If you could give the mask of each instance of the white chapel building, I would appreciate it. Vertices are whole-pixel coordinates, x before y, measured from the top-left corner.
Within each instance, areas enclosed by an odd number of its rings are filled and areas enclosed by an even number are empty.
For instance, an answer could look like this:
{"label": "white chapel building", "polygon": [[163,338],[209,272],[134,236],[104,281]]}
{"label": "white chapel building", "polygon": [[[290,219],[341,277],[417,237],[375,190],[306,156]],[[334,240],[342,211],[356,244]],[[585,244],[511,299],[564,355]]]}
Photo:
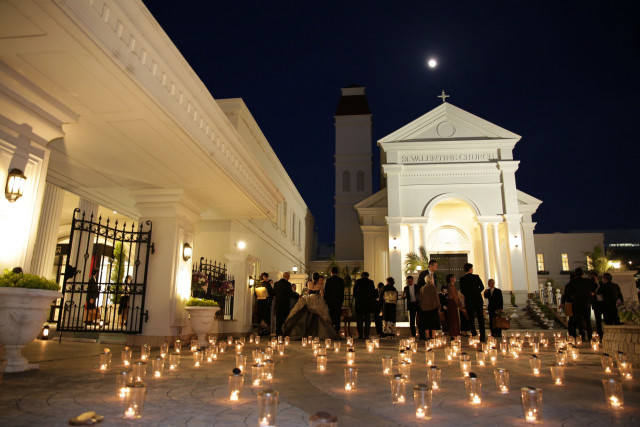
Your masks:
{"label": "white chapel building", "polygon": [[[446,101],[436,108],[378,141],[381,151],[383,185],[381,190],[362,199],[354,205],[363,240],[362,267],[377,282],[389,276],[395,277],[398,288],[404,284],[404,261],[407,254],[425,248],[430,257],[439,260],[439,271],[463,275],[462,266],[467,262],[474,264],[474,270],[485,282],[494,277],[498,287],[514,293],[518,302],[524,301],[528,293],[538,289],[537,269],[532,217],[541,201],[517,189],[515,175],[520,161],[513,159],[513,150],[520,136],[465,111]],[[365,132],[370,132],[371,114],[365,109],[353,111],[353,117],[336,116],[336,235],[348,232],[348,216],[338,217],[339,202],[344,198],[344,190],[354,188],[341,181],[344,177],[358,175],[358,171],[345,169],[343,165],[350,164],[364,170],[372,161],[354,148],[354,153],[348,153],[342,146],[350,146],[353,132],[359,127]],[[364,96],[364,88],[349,87],[342,90],[341,105],[348,96]],[[339,248],[340,242],[336,236],[336,257],[344,253],[353,259],[359,255],[356,250]],[[355,190],[371,191],[369,179],[364,186],[356,182]],[[363,145],[355,137],[355,146]]]}

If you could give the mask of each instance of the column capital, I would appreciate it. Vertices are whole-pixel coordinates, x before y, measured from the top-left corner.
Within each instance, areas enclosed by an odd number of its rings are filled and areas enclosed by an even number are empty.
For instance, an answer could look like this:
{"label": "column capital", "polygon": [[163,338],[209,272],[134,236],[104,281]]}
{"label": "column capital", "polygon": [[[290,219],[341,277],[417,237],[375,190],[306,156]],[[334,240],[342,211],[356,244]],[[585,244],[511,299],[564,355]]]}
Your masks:
{"label": "column capital", "polygon": [[225,259],[228,263],[233,262],[239,262],[239,263],[243,262],[248,265],[251,264],[256,261],[256,258],[248,254],[244,253],[232,253],[230,254],[226,254],[224,255]]}
{"label": "column capital", "polygon": [[523,214],[504,214],[503,216],[505,221],[508,222],[517,222],[521,223],[522,222]]}
{"label": "column capital", "polygon": [[535,222],[523,222],[521,225],[525,231],[532,231],[536,228],[534,227],[538,224]]}
{"label": "column capital", "polygon": [[483,224],[484,223],[488,224],[491,223],[498,223],[503,221],[503,218],[499,215],[488,215],[484,216],[478,216],[477,218],[479,223]]}
{"label": "column capital", "polygon": [[136,208],[138,208],[142,217],[171,217],[182,216],[194,222],[200,219],[200,214],[203,210],[203,206],[186,193],[184,189],[178,188],[173,189],[158,189],[136,190],[131,191],[132,196],[136,199]]}
{"label": "column capital", "polygon": [[510,161],[499,161],[497,162],[498,166],[499,169],[504,172],[513,172],[517,171],[520,162],[518,161],[508,160]]}

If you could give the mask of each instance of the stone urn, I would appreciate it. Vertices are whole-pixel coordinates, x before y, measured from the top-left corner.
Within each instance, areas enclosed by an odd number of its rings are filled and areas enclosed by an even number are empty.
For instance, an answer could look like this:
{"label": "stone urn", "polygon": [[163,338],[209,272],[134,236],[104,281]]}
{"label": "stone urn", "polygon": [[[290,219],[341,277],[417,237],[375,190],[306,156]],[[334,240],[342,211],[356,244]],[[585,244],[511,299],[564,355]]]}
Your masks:
{"label": "stone urn", "polygon": [[7,363],[5,372],[20,372],[33,369],[38,369],[38,365],[29,363],[27,359],[22,356],[21,352],[23,347],[33,341],[39,334],[47,317],[52,301],[62,296],[60,292],[51,290],[7,287],[0,287],[0,341],[4,346]]}
{"label": "stone urn", "polygon": [[196,335],[197,333],[199,344],[202,346],[206,346],[208,342],[207,341],[206,336],[211,330],[215,320],[215,315],[220,309],[219,307],[203,306],[186,306],[185,308],[189,314],[191,328]]}

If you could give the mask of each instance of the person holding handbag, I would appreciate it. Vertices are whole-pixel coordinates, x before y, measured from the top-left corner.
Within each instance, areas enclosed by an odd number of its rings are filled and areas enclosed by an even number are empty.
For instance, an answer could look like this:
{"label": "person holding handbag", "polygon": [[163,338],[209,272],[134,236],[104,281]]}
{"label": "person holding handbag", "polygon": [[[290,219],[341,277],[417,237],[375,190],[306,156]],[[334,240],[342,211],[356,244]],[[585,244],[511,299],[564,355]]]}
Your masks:
{"label": "person holding handbag", "polygon": [[428,333],[427,339],[434,339],[436,336],[436,330],[440,330],[440,324],[439,313],[441,309],[440,299],[432,277],[427,275],[425,278],[425,285],[421,287],[419,295],[419,308],[421,312],[419,328],[420,336],[424,336],[427,335],[424,331],[428,331]]}
{"label": "person holding handbag", "polygon": [[449,333],[449,336],[453,338],[460,335],[460,317],[459,310],[463,309],[455,286],[456,278],[452,273],[446,276],[447,287],[448,285],[446,304],[446,315]]}
{"label": "person holding handbag", "polygon": [[488,288],[485,290],[484,295],[485,299],[488,300],[488,306],[490,330],[493,337],[501,337],[501,329],[495,325],[494,319],[501,316],[503,309],[503,296],[501,290],[495,287],[495,280],[490,278],[487,284]]}

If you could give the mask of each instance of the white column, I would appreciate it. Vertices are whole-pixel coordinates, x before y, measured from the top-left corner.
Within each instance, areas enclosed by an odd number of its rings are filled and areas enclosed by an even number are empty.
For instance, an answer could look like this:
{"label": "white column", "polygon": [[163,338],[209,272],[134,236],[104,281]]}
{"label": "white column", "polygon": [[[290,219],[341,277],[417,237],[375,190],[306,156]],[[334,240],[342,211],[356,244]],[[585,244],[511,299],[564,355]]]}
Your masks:
{"label": "white column", "polygon": [[522,241],[522,229],[521,224],[522,218],[522,214],[505,214],[504,216],[507,228],[509,261],[511,274],[512,288],[515,295],[517,304],[524,304],[526,301],[528,290]]}
{"label": "white column", "polygon": [[46,183],[45,189],[38,227],[37,235],[32,257],[30,273],[52,279],[54,279],[53,269],[60,217],[61,216],[64,199],[64,190],[50,183]]}
{"label": "white column", "polygon": [[496,268],[497,282],[497,287],[504,288],[504,284],[502,278],[502,266],[500,246],[499,229],[499,223],[492,223],[492,227],[494,256]]}
{"label": "white column", "polygon": [[[250,333],[252,326],[252,294],[249,290],[248,281],[252,265],[257,259],[244,253],[225,254],[227,273],[234,277],[235,282],[234,299],[234,312],[233,310],[234,321],[226,322],[222,322],[223,330],[220,332],[229,333]],[[301,285],[297,289],[302,290]],[[300,281],[298,284],[307,282]]]}
{"label": "white column", "polygon": [[485,274],[485,284],[491,277],[489,254],[489,245],[488,241],[487,228],[488,224],[485,222],[480,222],[481,232],[482,247],[483,257],[483,262]]}
{"label": "white column", "polygon": [[522,222],[522,229],[523,233],[522,240],[524,252],[526,268],[526,273],[528,284],[528,291],[535,292],[538,280],[537,273],[537,265],[534,236],[533,233],[536,223],[532,222]]}
{"label": "white column", "polygon": [[411,227],[412,232],[411,235],[412,235],[413,251],[417,254],[419,254],[419,247],[421,246],[420,237],[420,225],[418,224],[412,224]]}
{"label": "white column", "polygon": [[402,231],[401,218],[395,218],[387,217],[386,219],[388,224],[389,240],[389,275],[396,280],[396,288],[401,289],[403,276],[402,251]]}
{"label": "white column", "polygon": [[426,223],[421,226],[421,228],[423,244],[428,255],[429,252],[428,243],[428,228],[427,223]]}

